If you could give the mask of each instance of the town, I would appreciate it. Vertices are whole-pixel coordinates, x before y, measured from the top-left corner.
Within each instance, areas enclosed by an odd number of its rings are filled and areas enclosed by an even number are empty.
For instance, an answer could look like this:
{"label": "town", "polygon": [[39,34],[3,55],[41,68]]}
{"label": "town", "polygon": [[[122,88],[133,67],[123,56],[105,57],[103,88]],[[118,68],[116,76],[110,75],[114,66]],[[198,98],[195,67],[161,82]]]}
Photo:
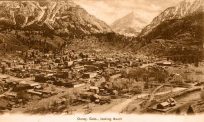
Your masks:
{"label": "town", "polygon": [[[203,87],[203,69],[204,63],[200,62],[198,68],[197,64],[188,64],[184,65],[177,61],[173,61],[166,58],[137,58],[136,56],[130,55],[126,58],[123,56],[99,57],[95,54],[87,54],[66,49],[54,54],[52,51],[45,53],[33,49],[23,52],[18,50],[17,55],[1,59],[1,72],[0,77],[1,81],[0,88],[0,109],[1,113],[8,112],[39,113],[64,113],[68,114],[81,113],[90,114],[88,113],[107,112],[130,113],[178,113],[198,112],[198,107],[191,107],[194,106],[203,106],[202,102],[198,105],[193,102],[200,99],[200,94]],[[188,99],[185,101],[181,101],[184,99]]]}
{"label": "town", "polygon": [[[159,0],[64,0],[0,0],[0,114],[58,115],[97,114],[125,114],[129,115],[133,114],[137,115],[144,114],[172,115],[197,115],[204,112],[204,52],[203,19],[204,13],[203,8],[204,0],[169,0],[167,1]],[[92,120],[109,121],[120,121],[124,118],[116,117],[112,117],[102,116],[97,118],[93,117]],[[82,116],[78,118],[81,121],[88,121],[88,118]],[[197,116],[193,116],[193,121],[196,121]]]}

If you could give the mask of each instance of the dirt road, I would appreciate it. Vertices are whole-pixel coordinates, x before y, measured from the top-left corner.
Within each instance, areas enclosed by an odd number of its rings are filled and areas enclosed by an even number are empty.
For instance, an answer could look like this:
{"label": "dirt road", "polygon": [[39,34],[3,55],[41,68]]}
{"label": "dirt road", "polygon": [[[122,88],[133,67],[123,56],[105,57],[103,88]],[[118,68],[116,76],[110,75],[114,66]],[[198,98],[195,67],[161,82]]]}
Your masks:
{"label": "dirt road", "polygon": [[[105,111],[105,113],[121,113],[130,103],[139,98],[143,98],[148,96],[150,94],[139,94],[141,95],[137,95],[133,97],[130,99],[128,99],[121,103],[116,105],[109,109],[110,110]],[[173,89],[168,91],[156,93],[155,95],[161,95],[166,94],[172,92],[176,92],[185,90],[187,88],[175,88]]]}

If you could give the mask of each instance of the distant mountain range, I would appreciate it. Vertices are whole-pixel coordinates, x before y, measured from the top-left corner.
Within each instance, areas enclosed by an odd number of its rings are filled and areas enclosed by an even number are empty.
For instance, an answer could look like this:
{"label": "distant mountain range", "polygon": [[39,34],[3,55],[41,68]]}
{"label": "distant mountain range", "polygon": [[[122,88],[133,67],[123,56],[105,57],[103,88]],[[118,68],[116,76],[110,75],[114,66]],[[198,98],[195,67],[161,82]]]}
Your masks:
{"label": "distant mountain range", "polygon": [[[0,1],[0,49],[4,46],[2,42],[7,42],[9,49],[23,49],[20,47],[30,48],[31,46],[39,48],[42,40],[48,40],[43,42],[48,43],[49,47],[59,47],[67,42],[70,46],[73,42],[76,49],[78,44],[79,49],[83,49],[84,45],[93,47],[91,49],[111,46],[111,50],[116,47],[120,50],[128,51],[128,52],[132,51],[137,53],[141,53],[147,55],[166,55],[169,50],[185,49],[202,50],[203,48],[203,35],[204,21],[203,0],[184,0],[179,4],[177,6],[169,7],[156,17],[153,20],[150,24],[143,28],[145,22],[137,17],[137,15],[133,12],[120,19],[115,21],[110,27],[104,22],[91,15],[85,10],[71,0],[23,0],[25,1],[12,0],[4,1]],[[28,45],[26,41],[32,39],[33,45]],[[5,35],[5,31],[9,31]],[[181,53],[177,51],[176,54]]]}
{"label": "distant mountain range", "polygon": [[54,30],[56,34],[57,33],[74,34],[82,34],[101,33],[110,32],[111,30],[109,26],[107,24],[91,15],[86,11],[78,5],[76,4],[71,0],[30,0],[20,1],[16,0],[8,1],[10,0],[6,1],[0,1],[0,29],[11,28],[29,30]]}
{"label": "distant mountain range", "polygon": [[[14,52],[17,50],[38,49],[42,51],[47,51],[51,50],[60,49],[67,44],[71,45],[71,43],[78,45],[78,47],[84,46],[86,44],[90,44],[92,40],[86,39],[87,41],[91,41],[86,43],[78,42],[77,41],[82,39],[86,36],[90,36],[100,34],[112,33],[112,29],[104,22],[89,14],[86,10],[82,8],[71,0],[4,0],[0,2],[0,53],[4,51],[8,53],[9,52]],[[100,47],[98,43],[94,44],[96,48]],[[76,47],[72,49],[78,49]],[[76,41],[77,43],[73,42]]]}
{"label": "distant mountain range", "polygon": [[[200,52],[200,50],[203,50],[203,35],[204,21],[203,0],[184,0],[176,6],[168,8],[159,15],[153,19],[153,20],[149,25],[145,27],[139,35],[140,41],[140,51],[147,54],[153,54],[157,55],[161,54],[165,54],[171,50],[180,50],[184,49],[189,50],[193,50],[196,52]],[[180,51],[181,52],[177,51],[174,55],[179,55],[184,52]]]}
{"label": "distant mountain range", "polygon": [[181,19],[192,14],[196,12],[203,12],[203,5],[204,1],[202,0],[184,0],[181,2],[176,6],[167,8],[166,10],[162,12],[159,16],[155,17],[151,23],[143,29],[141,33],[140,32],[140,36],[144,36],[151,32],[151,31],[163,22],[175,19]]}
{"label": "distant mountain range", "polygon": [[113,23],[111,26],[111,27],[113,30],[114,31],[117,33],[122,34],[128,36],[137,36],[143,28],[143,26],[145,22],[140,18],[133,12],[130,13],[123,17],[119,19],[114,22]]}

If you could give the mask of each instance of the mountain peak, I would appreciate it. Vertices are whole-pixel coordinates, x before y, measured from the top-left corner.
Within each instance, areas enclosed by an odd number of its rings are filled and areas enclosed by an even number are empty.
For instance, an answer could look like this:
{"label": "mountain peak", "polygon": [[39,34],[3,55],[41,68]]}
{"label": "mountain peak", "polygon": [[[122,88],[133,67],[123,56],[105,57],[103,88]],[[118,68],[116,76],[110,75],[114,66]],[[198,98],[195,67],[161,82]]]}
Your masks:
{"label": "mountain peak", "polygon": [[78,5],[73,2],[73,0],[21,0],[23,1],[15,0],[10,0],[6,1],[0,1],[0,23],[4,23],[0,26],[1,29],[9,27],[12,27],[20,29],[42,30],[50,30],[59,31],[59,33],[67,33],[69,34],[74,33],[81,34],[100,33],[107,32],[111,31],[110,27],[102,21],[91,15],[85,10]]}
{"label": "mountain peak", "polygon": [[187,61],[188,60],[185,59],[193,58],[190,56],[195,56],[196,58],[198,57],[202,59],[203,54],[203,33],[202,35],[204,25],[203,24],[203,19],[204,14],[203,9],[203,0],[183,0],[176,6],[170,7],[163,11],[159,16],[155,17],[151,23],[143,29],[143,30],[139,36],[140,37],[141,45],[139,48],[138,52],[141,52],[150,55],[164,56],[173,57],[177,57],[177,56],[185,57],[187,58],[182,60],[183,63]]}
{"label": "mountain peak", "polygon": [[178,19],[180,19],[191,14],[195,12],[202,11],[203,11],[203,2],[204,4],[203,0],[185,0],[181,1],[177,6],[170,7],[168,8],[159,15],[160,16],[155,17],[151,23],[143,29],[140,35],[140,36],[144,36],[148,34],[150,32],[161,23],[167,20]]}
{"label": "mountain peak", "polygon": [[[131,12],[121,18],[120,19],[124,19],[124,18],[132,20],[136,19],[139,20],[140,19],[135,11],[131,11]],[[119,20],[119,19],[118,19],[118,20]]]}
{"label": "mountain peak", "polygon": [[123,17],[119,19],[114,22],[113,23],[111,26],[114,31],[121,34],[126,35],[136,36],[141,30],[142,29],[145,22],[141,19],[138,16],[136,12],[132,11]]}

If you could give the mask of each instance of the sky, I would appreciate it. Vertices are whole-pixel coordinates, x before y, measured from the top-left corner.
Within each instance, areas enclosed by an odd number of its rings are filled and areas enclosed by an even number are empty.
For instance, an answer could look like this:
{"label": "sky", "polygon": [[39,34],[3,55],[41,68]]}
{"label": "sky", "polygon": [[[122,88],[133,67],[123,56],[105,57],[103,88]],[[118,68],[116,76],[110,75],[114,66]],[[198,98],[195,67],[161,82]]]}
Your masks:
{"label": "sky", "polygon": [[91,14],[95,16],[101,20],[105,21],[106,23],[110,25],[116,20],[128,14],[129,13],[134,12],[137,16],[137,17],[146,22],[146,24],[149,24],[152,20],[155,17],[164,10],[169,7],[177,5],[181,0],[73,0]]}

